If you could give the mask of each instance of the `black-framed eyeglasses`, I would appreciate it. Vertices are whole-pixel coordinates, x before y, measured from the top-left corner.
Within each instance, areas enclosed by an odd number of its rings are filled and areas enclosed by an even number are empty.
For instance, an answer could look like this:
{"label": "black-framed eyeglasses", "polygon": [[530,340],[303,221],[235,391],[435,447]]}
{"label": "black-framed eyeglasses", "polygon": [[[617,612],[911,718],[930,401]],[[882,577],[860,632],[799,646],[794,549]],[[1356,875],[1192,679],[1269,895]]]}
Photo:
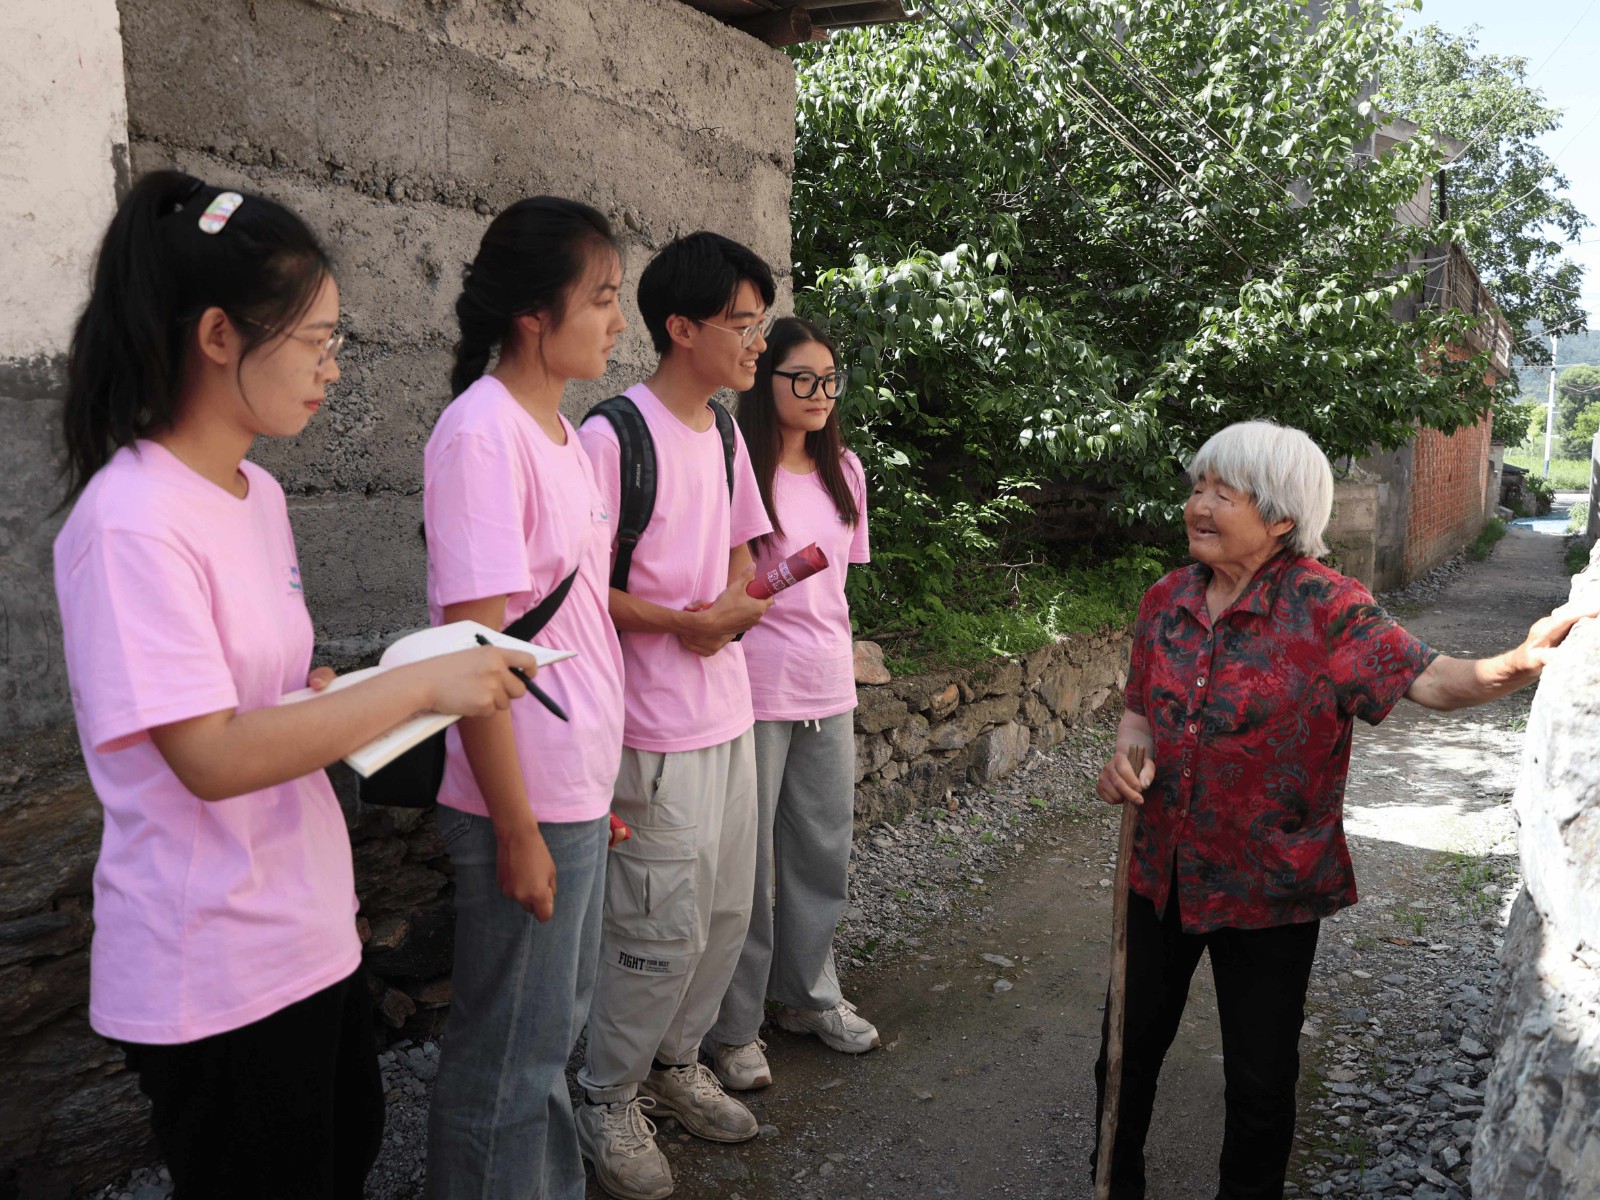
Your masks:
{"label": "black-framed eyeglasses", "polygon": [[768,313],[758,322],[739,327],[728,327],[705,320],[701,320],[696,323],[739,335],[741,348],[749,348],[758,336],[764,338],[771,330],[777,318],[774,313]]}
{"label": "black-framed eyeglasses", "polygon": [[774,370],[771,374],[789,379],[796,397],[802,399],[812,398],[820,384],[825,396],[830,399],[837,399],[843,390],[845,375],[837,370],[821,376],[809,370],[789,371]]}
{"label": "black-framed eyeglasses", "polygon": [[325,338],[281,330],[267,324],[243,317],[235,317],[234,319],[245,324],[290,338],[318,346],[320,351],[316,366],[317,370],[330,360],[336,359],[346,341],[346,336],[343,332],[333,331]]}

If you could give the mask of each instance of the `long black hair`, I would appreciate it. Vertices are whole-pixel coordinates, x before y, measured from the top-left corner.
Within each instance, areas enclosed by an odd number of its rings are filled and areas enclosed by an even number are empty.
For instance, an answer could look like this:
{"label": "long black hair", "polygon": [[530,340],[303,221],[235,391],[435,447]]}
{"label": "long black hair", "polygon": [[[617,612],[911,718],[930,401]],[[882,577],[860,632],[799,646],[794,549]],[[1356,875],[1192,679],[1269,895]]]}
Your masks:
{"label": "long black hair", "polygon": [[[774,530],[756,541],[763,546],[784,533],[773,500],[773,482],[782,452],[782,437],[773,396],[773,372],[793,348],[806,343],[816,343],[828,350],[837,370],[838,354],[834,343],[819,327],[800,318],[788,317],[777,320],[766,338],[766,348],[757,360],[755,381],[750,389],[740,394],[736,417],[748,450],[763,503]],[[859,508],[844,473],[842,458],[845,449],[840,432],[839,409],[835,403],[822,429],[806,433],[805,450],[817,465],[822,484],[832,500],[841,519],[854,528],[859,522]]]}
{"label": "long black hair", "polygon": [[590,206],[564,198],[543,196],[519,200],[500,213],[485,231],[476,257],[466,270],[456,308],[460,332],[450,383],[452,395],[458,395],[485,373],[495,347],[504,345],[515,317],[544,312],[561,322],[571,286],[583,277],[597,248],[619,249],[607,219]]}
{"label": "long black hair", "polygon": [[63,421],[67,501],[72,500],[120,447],[172,426],[197,323],[206,310],[218,307],[233,320],[247,354],[300,321],[333,268],[326,252],[302,220],[280,204],[248,192],[218,233],[204,232],[199,219],[222,190],[176,170],[147,173],[134,184],[117,209],[98,252],[89,299],[76,325],[70,345]]}

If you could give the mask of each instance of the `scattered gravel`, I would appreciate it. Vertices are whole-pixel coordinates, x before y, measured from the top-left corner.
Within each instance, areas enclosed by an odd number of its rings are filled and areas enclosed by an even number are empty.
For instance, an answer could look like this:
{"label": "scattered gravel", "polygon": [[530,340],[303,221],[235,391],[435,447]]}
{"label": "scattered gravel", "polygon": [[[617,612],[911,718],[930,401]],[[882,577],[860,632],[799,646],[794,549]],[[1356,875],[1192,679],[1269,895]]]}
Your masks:
{"label": "scattered gravel", "polygon": [[851,895],[836,940],[841,974],[892,947],[918,948],[917,930],[947,918],[958,904],[987,886],[989,878],[1020,853],[1029,841],[1031,827],[1048,811],[1072,804],[1092,804],[1092,784],[1109,752],[1120,713],[1103,712],[1068,730],[1067,741],[1047,752],[1031,751],[1020,768],[991,788],[952,788],[940,804],[908,815],[898,823],[879,822],[857,837],[850,867]]}
{"label": "scattered gravel", "polygon": [[1483,1082],[1492,1064],[1488,1031],[1505,913],[1518,886],[1514,856],[1501,854],[1415,874],[1404,894],[1374,894],[1324,924],[1305,1030],[1297,1161],[1288,1196],[1409,1196],[1424,1200],[1464,1200],[1468,1195],[1473,1133],[1483,1110]]}
{"label": "scattered gravel", "polygon": [[1398,589],[1379,594],[1375,598],[1382,606],[1398,616],[1432,603],[1438,599],[1441,593],[1472,565],[1464,554],[1456,554],[1425,575]]}

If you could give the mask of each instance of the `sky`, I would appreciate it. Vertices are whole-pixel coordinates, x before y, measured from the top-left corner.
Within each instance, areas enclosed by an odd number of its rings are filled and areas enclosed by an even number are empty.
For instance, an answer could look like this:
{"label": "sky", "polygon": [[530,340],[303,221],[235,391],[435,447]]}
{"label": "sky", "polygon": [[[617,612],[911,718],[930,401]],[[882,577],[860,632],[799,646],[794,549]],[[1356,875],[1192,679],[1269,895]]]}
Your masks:
{"label": "sky", "polygon": [[1520,3],[1503,0],[1424,0],[1421,12],[1406,15],[1408,28],[1434,23],[1457,34],[1479,25],[1479,52],[1520,55],[1528,59],[1529,83],[1543,91],[1548,103],[1565,111],[1561,126],[1540,142],[1569,181],[1571,198],[1596,223],[1582,234],[1585,244],[1570,246],[1568,254],[1586,268],[1582,300],[1590,315],[1590,327],[1600,327],[1600,0],[1538,0]]}

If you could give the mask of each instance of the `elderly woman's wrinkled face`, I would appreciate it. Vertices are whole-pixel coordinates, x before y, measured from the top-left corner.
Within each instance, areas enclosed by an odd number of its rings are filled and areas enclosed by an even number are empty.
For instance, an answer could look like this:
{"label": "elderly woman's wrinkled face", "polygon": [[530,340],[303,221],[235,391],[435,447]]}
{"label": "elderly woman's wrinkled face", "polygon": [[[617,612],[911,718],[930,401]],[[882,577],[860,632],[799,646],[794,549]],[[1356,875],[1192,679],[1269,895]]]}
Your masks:
{"label": "elderly woman's wrinkled face", "polygon": [[1190,553],[1197,561],[1209,565],[1245,565],[1252,569],[1277,552],[1282,538],[1294,526],[1292,521],[1280,521],[1271,526],[1264,521],[1251,495],[1212,476],[1206,476],[1194,485],[1185,507],[1185,521]]}

